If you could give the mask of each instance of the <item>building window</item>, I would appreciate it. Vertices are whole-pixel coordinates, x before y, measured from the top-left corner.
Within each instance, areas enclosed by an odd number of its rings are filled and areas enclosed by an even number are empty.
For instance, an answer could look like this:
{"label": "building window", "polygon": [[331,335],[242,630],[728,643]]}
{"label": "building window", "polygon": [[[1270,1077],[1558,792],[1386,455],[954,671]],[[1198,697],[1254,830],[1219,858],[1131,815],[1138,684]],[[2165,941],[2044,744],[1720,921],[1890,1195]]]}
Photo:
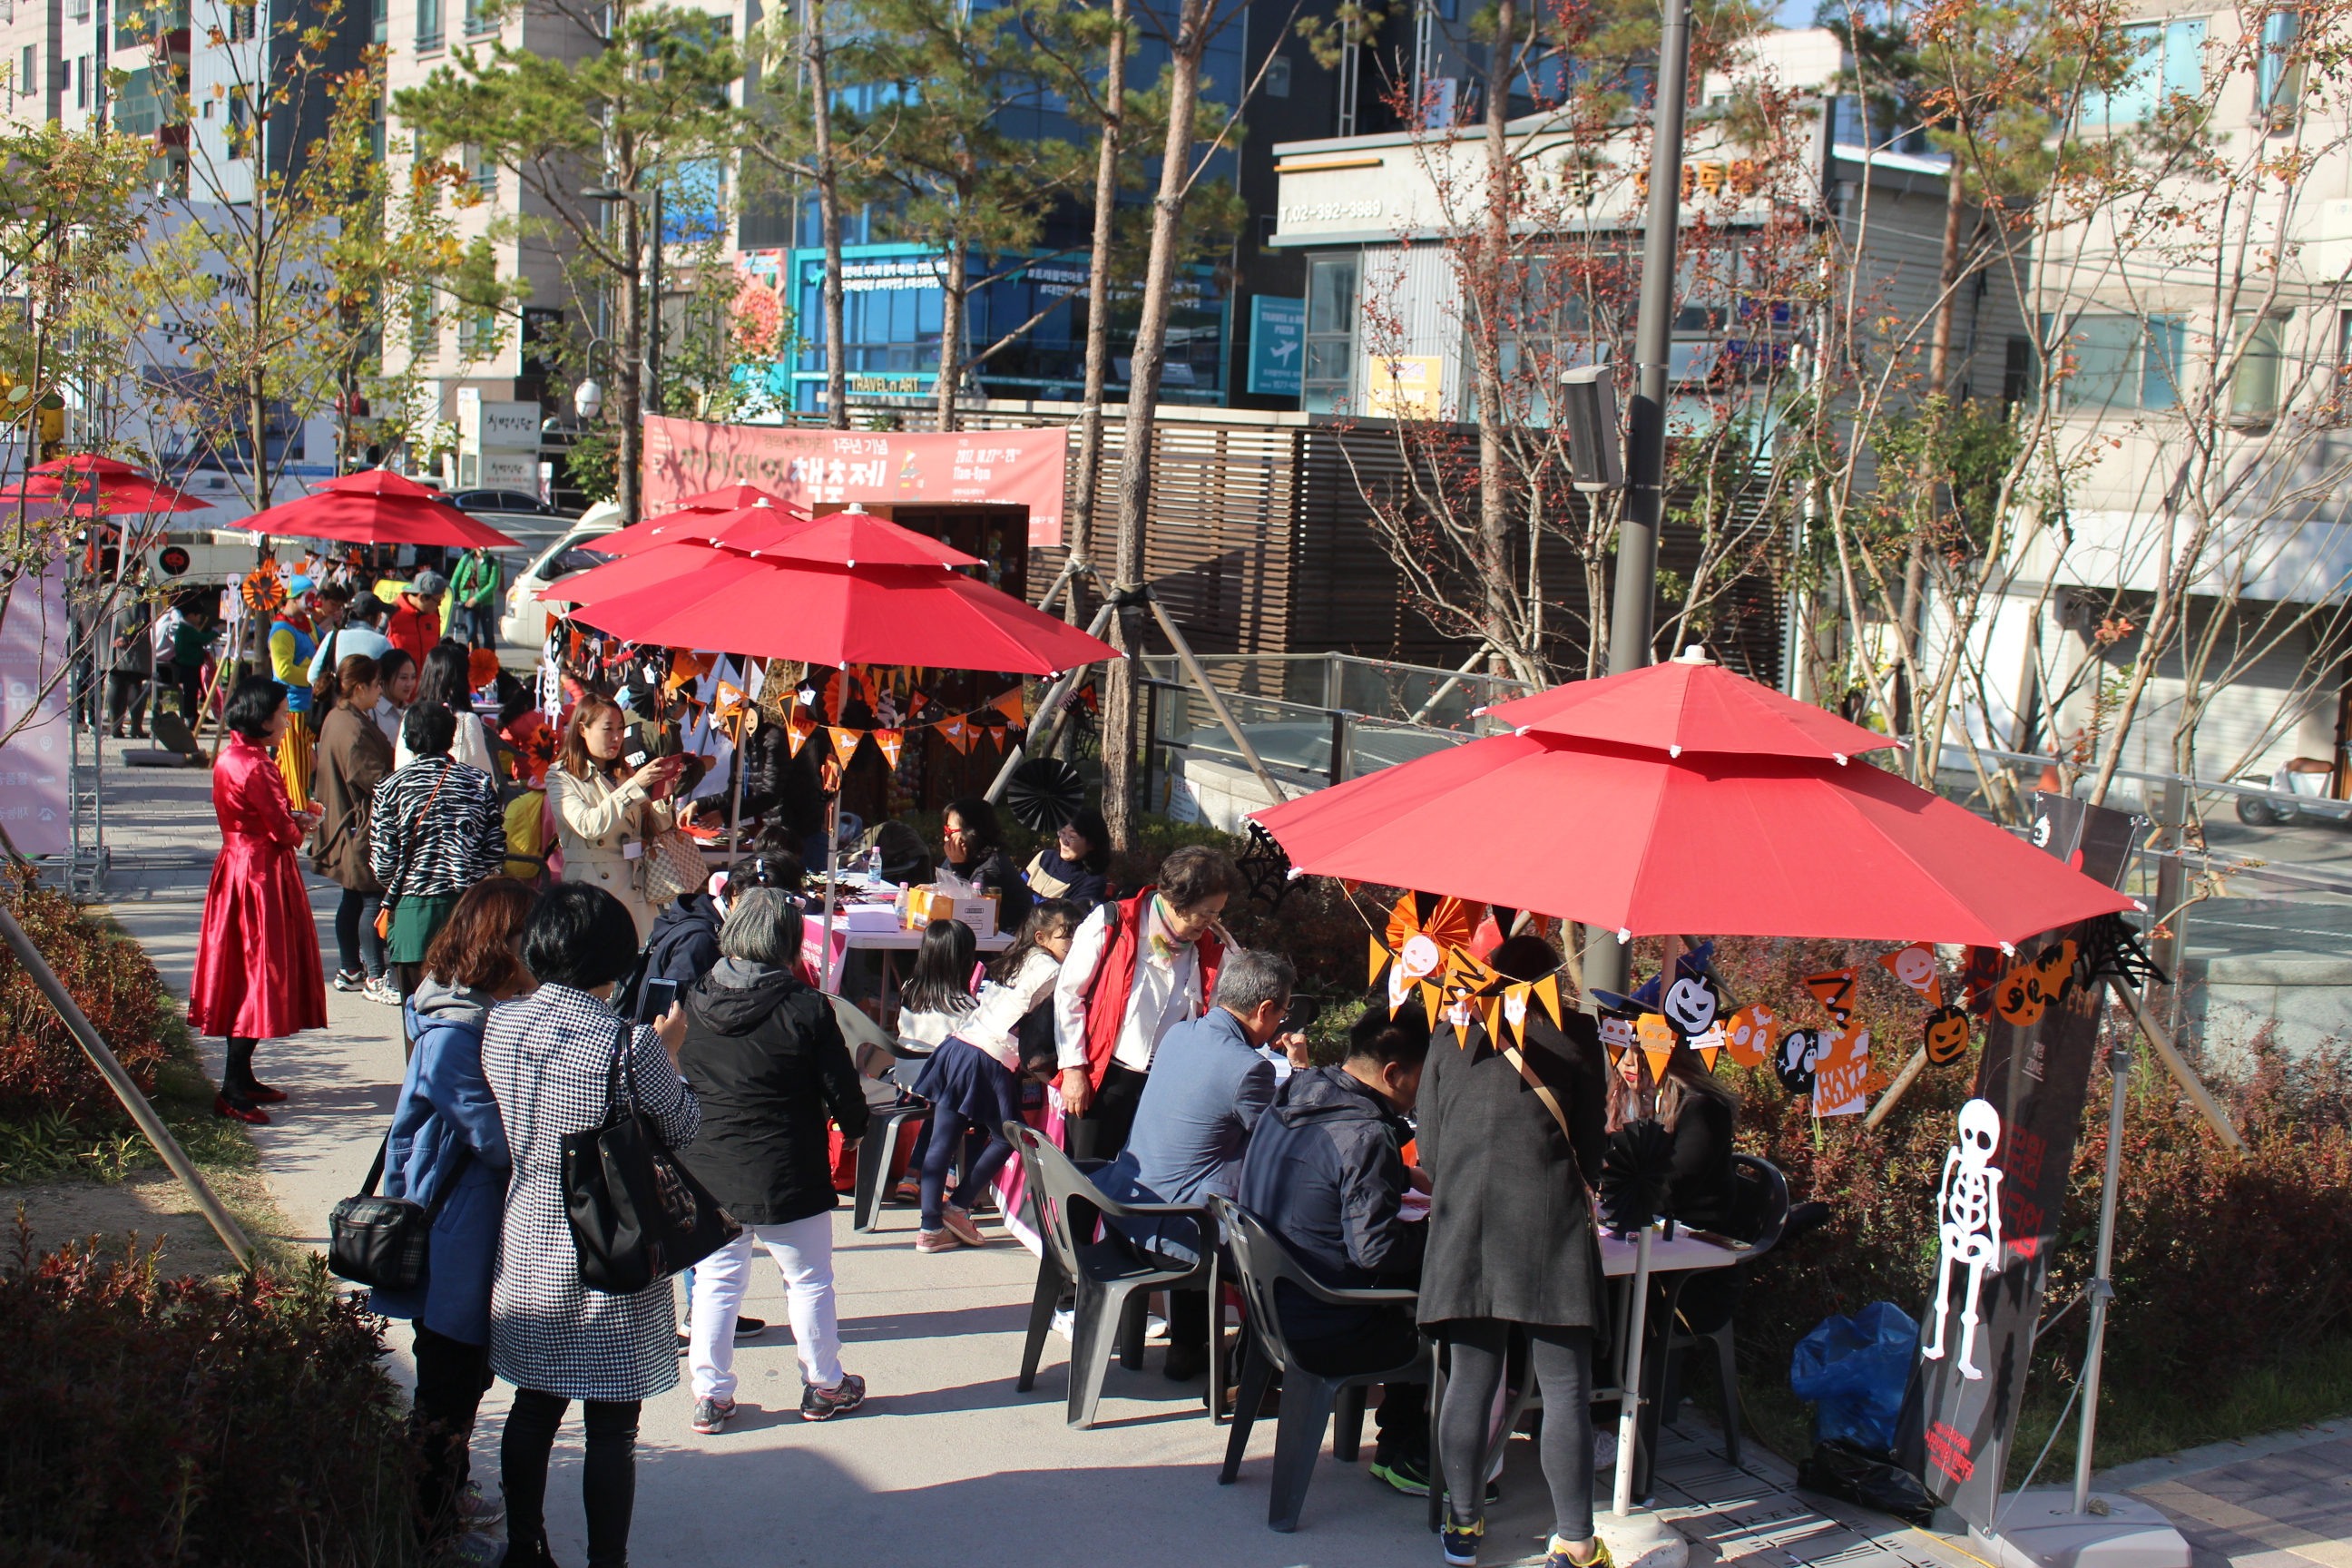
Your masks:
{"label": "building window", "polygon": [[431,291],[420,289],[414,291],[409,300],[407,339],[412,362],[430,362],[437,356],[437,325],[435,318]]}
{"label": "building window", "polygon": [[467,148],[465,155],[471,183],[478,191],[487,197],[496,197],[499,181],[499,167],[495,160],[478,149]]}
{"label": "building window", "polygon": [[77,109],[85,110],[90,108],[90,56],[79,57],[78,67],[72,72]]}
{"label": "building window", "polygon": [[500,26],[498,19],[490,14],[486,0],[466,0],[464,25],[467,36],[470,37],[497,32]]}
{"label": "building window", "polygon": [[457,352],[460,358],[468,362],[487,360],[497,351],[499,341],[497,318],[494,311],[484,310],[466,313],[458,319]]}
{"label": "building window", "polygon": [[114,129],[126,134],[138,137],[152,137],[163,126],[163,106],[154,90],[152,69],[141,69],[127,73],[121,91],[116,100],[112,117]]}
{"label": "building window", "polygon": [[2242,312],[2233,316],[2231,352],[2238,355],[2230,383],[2230,411],[2233,423],[2268,424],[2276,416],[2280,405],[2284,358],[2284,342],[2286,318],[2280,315]]}
{"label": "building window", "polygon": [[1268,98],[1286,99],[1292,95],[1292,63],[1286,56],[1277,55],[1267,64],[1264,89]]}
{"label": "building window", "polygon": [[228,158],[240,161],[249,155],[253,140],[253,117],[247,87],[238,86],[231,88],[227,100],[228,114],[227,143]]}
{"label": "building window", "polygon": [[388,0],[373,0],[372,21],[372,38],[374,43],[383,44],[388,41],[389,34]]}
{"label": "building window", "polygon": [[442,0],[417,0],[416,16],[416,46],[419,50],[440,49],[444,43],[444,25]]}
{"label": "building window", "polygon": [[2291,113],[2300,88],[2297,52],[2301,28],[2299,12],[2290,6],[2272,10],[2263,16],[2261,34],[2261,50],[2258,61],[2257,118],[2273,118]]}
{"label": "building window", "polygon": [[36,71],[36,47],[31,44],[23,47],[20,68],[16,83],[17,90],[27,95],[38,92],[39,85]]}
{"label": "building window", "polygon": [[1352,401],[1352,381],[1360,258],[1355,255],[1311,257],[1308,261],[1307,300],[1301,408],[1311,413],[1337,412]]}
{"label": "building window", "polygon": [[2110,92],[2091,94],[2085,102],[2083,119],[2085,125],[2120,127],[2138,124],[2154,118],[2163,103],[2176,94],[2197,98],[2203,90],[2207,18],[2194,17],[2162,23],[2135,24],[2123,28],[2127,51],[2135,59],[2128,75]]}
{"label": "building window", "polygon": [[251,41],[257,35],[257,8],[253,4],[229,6],[229,20],[228,37],[231,42]]}
{"label": "building window", "polygon": [[2063,384],[2063,400],[2068,410],[2162,410],[2176,406],[2178,372],[2184,360],[2185,327],[2178,318],[2087,313],[2074,318],[2060,348],[2073,358],[2073,373]]}

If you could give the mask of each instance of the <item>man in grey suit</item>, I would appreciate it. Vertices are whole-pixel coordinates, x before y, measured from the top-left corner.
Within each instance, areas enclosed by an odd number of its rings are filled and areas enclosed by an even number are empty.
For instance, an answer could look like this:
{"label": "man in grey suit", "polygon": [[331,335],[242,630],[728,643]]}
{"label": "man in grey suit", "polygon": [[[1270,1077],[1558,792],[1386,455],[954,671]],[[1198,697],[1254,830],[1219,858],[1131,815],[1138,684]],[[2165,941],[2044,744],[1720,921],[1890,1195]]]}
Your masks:
{"label": "man in grey suit", "polygon": [[[1276,1092],[1276,1065],[1260,1048],[1280,1037],[1297,974],[1290,962],[1276,953],[1235,949],[1225,955],[1209,1012],[1171,1030],[1160,1046],[1124,1151],[1093,1178],[1107,1196],[1130,1203],[1202,1204],[1211,1195],[1234,1196],[1245,1142]],[[1210,1306],[1205,1291],[1171,1292],[1170,1346],[1164,1372],[1173,1381],[1187,1381],[1206,1370]],[[1191,1221],[1138,1222],[1123,1227],[1133,1243],[1179,1267],[1198,1261],[1202,1241]]]}

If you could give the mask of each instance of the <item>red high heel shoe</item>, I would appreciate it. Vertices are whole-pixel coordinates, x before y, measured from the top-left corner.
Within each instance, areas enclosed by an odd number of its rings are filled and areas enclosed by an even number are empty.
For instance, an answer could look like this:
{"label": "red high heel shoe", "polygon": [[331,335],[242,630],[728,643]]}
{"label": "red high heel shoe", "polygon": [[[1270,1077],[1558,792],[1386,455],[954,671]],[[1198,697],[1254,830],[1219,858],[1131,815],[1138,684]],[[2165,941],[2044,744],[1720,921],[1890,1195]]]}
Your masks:
{"label": "red high heel shoe", "polygon": [[247,1097],[259,1104],[275,1104],[284,1102],[288,1098],[287,1093],[280,1089],[256,1082],[248,1083],[246,1091]]}
{"label": "red high heel shoe", "polygon": [[224,1094],[216,1093],[212,1110],[216,1116],[239,1121],[250,1125],[270,1125],[270,1118],[257,1107],[234,1105]]}

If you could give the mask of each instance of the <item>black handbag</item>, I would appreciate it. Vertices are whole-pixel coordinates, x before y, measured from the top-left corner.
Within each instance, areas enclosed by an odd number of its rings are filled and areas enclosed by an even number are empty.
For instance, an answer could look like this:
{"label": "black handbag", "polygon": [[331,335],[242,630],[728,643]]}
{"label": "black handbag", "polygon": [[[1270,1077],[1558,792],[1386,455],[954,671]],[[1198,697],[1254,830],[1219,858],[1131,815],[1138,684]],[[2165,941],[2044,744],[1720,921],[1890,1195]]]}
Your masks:
{"label": "black handbag", "polygon": [[587,1289],[609,1294],[633,1294],[700,1261],[739,1236],[741,1227],[668,1149],[653,1122],[640,1111],[629,1057],[629,1028],[621,1026],[608,1079],[608,1110],[602,1124],[562,1139],[561,1179],[582,1282]]}
{"label": "black handbag", "polygon": [[403,1197],[376,1196],[376,1189],[385,1165],[390,1136],[380,1145],[360,1194],[339,1202],[331,1214],[328,1268],[340,1278],[381,1289],[402,1291],[415,1289],[427,1279],[430,1235],[434,1224],[472,1158],[472,1149],[460,1142],[457,1156],[437,1184],[429,1207]]}

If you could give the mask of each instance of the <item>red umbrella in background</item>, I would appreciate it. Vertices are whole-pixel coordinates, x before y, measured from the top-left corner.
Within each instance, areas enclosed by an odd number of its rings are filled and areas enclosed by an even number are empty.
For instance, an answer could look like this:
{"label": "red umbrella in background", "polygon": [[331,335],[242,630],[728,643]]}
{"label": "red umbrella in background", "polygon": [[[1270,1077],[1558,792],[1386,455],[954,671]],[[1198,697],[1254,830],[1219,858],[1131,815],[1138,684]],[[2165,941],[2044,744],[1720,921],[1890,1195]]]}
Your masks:
{"label": "red umbrella in background", "polygon": [[780,497],[753,486],[738,483],[725,486],[680,500],[673,504],[672,514],[679,512],[726,512],[763,502],[781,507],[793,505]]}
{"label": "red umbrella in background", "polygon": [[787,658],[836,666],[868,663],[1048,674],[1118,655],[1108,646],[947,564],[979,563],[925,535],[861,511],[829,514],[757,552],[685,542],[594,568],[541,592],[542,596],[576,602],[580,618],[609,634],[634,641],[719,649],[753,658]]}
{"label": "red umbrella in background", "polygon": [[37,475],[26,483],[0,489],[0,504],[55,505],[84,516],[114,517],[178,513],[210,510],[214,504],[173,488],[160,486],[142,477],[87,483],[48,475]]}
{"label": "red umbrella in background", "polygon": [[376,469],[322,481],[310,495],[253,514],[246,525],[273,534],[368,543],[416,544],[465,547],[517,548],[518,542],[442,501],[436,491],[386,470]]}
{"label": "red umbrella in background", "polygon": [[1810,757],[1843,763],[1851,755],[1893,747],[1896,742],[1700,658],[1685,658],[1607,678],[1582,680],[1487,707],[1483,713],[1522,732],[1651,747],[1670,752],[1715,752]]}
{"label": "red umbrella in background", "polygon": [[674,511],[634,524],[595,540],[593,547],[600,554],[632,555],[667,544],[688,542],[736,543],[752,549],[811,521],[808,510],[790,503],[761,497],[721,512],[698,509]]}
{"label": "red umbrella in background", "polygon": [[97,454],[85,452],[60,456],[32,466],[28,471],[35,474],[58,475],[79,473],[102,479],[146,479],[143,471],[126,462]]}

